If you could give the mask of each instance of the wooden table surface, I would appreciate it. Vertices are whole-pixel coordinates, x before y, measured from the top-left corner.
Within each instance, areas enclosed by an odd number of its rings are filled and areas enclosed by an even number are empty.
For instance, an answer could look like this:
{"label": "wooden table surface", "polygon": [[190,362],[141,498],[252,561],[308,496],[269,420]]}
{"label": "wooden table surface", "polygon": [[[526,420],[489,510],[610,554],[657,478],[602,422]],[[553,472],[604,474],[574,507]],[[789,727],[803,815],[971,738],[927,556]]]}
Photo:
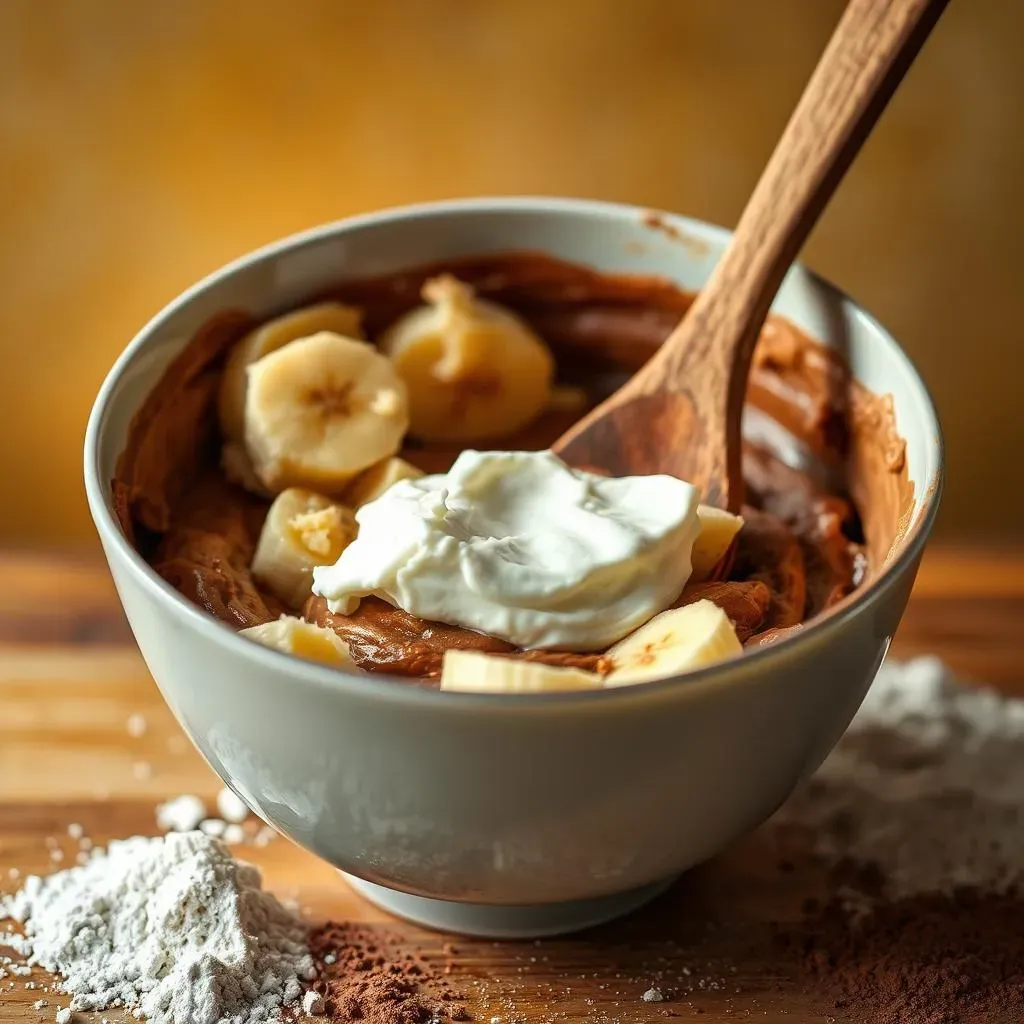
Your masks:
{"label": "wooden table surface", "polygon": [[[135,649],[104,566],[96,559],[47,553],[0,553],[0,892],[18,886],[12,873],[45,872],[68,864],[77,848],[67,828],[76,822],[95,843],[156,830],[154,807],[158,801],[186,792],[212,800],[220,783],[178,730]],[[811,1022],[828,1019],[821,996],[771,944],[767,922],[798,918],[803,900],[821,891],[821,880],[811,867],[780,873],[777,853],[763,829],[682,880],[651,908],[583,936],[534,944],[465,941],[390,921],[401,940],[447,968],[466,992],[473,1019],[505,1024],[573,1020],[610,1022],[656,1021],[672,1016],[718,1023],[748,1016],[767,1021]],[[928,554],[893,653],[896,657],[935,652],[959,672],[1024,696],[1024,548],[937,549]],[[264,847],[239,846],[240,855],[262,867],[266,885],[283,897],[296,898],[311,920],[332,919],[384,924],[387,916],[352,893],[331,868],[279,836]],[[67,999],[40,989],[51,980],[36,971],[33,989],[0,980],[0,1022],[50,1020]],[[654,984],[673,994],[667,1002],[644,1002],[641,994]],[[126,722],[135,713],[146,719],[144,735],[131,736]],[[104,1014],[113,1022],[133,1019],[115,1011]],[[42,997],[49,1006],[37,1011],[31,1005]]]}

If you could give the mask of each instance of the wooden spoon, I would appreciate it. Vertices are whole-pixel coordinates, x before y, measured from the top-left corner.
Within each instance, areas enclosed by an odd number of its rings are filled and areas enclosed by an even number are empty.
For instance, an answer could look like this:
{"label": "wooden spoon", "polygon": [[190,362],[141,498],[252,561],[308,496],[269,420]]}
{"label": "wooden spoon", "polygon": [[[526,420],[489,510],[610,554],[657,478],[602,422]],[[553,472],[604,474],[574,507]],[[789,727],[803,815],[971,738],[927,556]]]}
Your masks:
{"label": "wooden spoon", "polygon": [[576,424],[551,447],[570,464],[619,475],[667,473],[699,485],[706,501],[737,512],[742,502],[741,415],[753,351],[770,306],[790,265],[945,7],[947,0],[851,0],[804,92],[743,213],[731,241],[701,293],[663,346],[631,380]]}

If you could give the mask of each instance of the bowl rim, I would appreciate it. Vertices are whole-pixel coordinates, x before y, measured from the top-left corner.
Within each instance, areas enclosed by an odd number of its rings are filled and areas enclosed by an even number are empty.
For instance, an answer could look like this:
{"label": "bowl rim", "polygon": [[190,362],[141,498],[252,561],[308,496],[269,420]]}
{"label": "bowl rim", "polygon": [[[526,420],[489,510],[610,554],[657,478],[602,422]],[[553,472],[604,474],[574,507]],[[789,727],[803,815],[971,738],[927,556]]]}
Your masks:
{"label": "bowl rim", "polygon": [[548,714],[556,706],[588,707],[656,699],[672,691],[694,697],[718,686],[756,685],[766,673],[756,671],[799,656],[803,646],[837,631],[885,594],[921,555],[937,514],[945,479],[944,440],[934,401],[916,366],[892,334],[850,295],[800,262],[795,264],[817,289],[836,300],[883,339],[918,391],[930,423],[936,470],[926,487],[921,509],[898,544],[894,556],[876,576],[801,629],[770,644],[745,653],[740,657],[675,676],[631,686],[532,694],[476,694],[411,684],[409,678],[378,672],[357,675],[270,649],[245,638],[189,602],[155,572],[123,535],[107,497],[100,467],[103,431],[115,389],[157,329],[199,295],[243,269],[360,228],[413,219],[464,213],[556,213],[618,220],[657,217],[682,231],[725,245],[733,233],[725,227],[674,213],[631,204],[555,196],[483,196],[400,205],[336,220],[279,239],[236,258],[192,284],[146,322],[127,345],[104,378],[90,412],[84,439],[85,490],[92,518],[109,557],[116,555],[150,597],[180,622],[243,660],[250,659],[268,669],[320,687],[370,699],[450,710],[542,710]]}

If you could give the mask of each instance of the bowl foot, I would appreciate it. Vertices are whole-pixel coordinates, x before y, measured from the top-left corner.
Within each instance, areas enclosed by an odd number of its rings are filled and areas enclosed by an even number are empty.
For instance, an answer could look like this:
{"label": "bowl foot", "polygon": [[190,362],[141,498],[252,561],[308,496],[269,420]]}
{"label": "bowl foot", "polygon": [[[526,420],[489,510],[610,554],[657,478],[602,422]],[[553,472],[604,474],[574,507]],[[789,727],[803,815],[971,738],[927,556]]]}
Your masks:
{"label": "bowl foot", "polygon": [[676,879],[672,878],[638,888],[597,898],[539,905],[511,906],[467,903],[426,898],[390,889],[342,872],[343,876],[353,889],[371,902],[390,913],[419,925],[436,930],[489,939],[528,939],[558,935],[577,931],[604,923],[637,909],[665,891]]}

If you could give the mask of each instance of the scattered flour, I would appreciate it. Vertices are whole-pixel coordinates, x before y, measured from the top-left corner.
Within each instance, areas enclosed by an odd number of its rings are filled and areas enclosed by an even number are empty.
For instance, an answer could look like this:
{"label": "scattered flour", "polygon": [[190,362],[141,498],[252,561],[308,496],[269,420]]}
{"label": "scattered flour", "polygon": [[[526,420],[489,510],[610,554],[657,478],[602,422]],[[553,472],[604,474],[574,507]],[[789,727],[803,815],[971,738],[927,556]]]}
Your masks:
{"label": "scattered flour", "polygon": [[274,829],[266,825],[262,825],[258,830],[253,839],[253,844],[258,847],[265,847],[274,839],[277,833]]}
{"label": "scattered flour", "polygon": [[303,1012],[307,1015],[317,1015],[322,1013],[324,1009],[324,1002],[321,996],[313,990],[309,990],[304,995],[302,1004]]}
{"label": "scattered flour", "polygon": [[888,881],[888,896],[901,897],[969,885],[999,891],[1024,880],[1024,700],[1008,699],[992,691],[961,685],[941,662],[931,657],[882,667],[852,725],[814,777],[779,812],[774,822],[801,825],[816,830],[816,851],[833,864],[848,859],[878,866]]}
{"label": "scattered flour", "polygon": [[25,922],[26,935],[5,938],[30,961],[60,975],[63,990],[72,996],[68,1017],[72,1010],[102,1010],[118,1004],[138,1010],[154,1024],[255,1024],[280,1018],[280,1008],[297,1000],[316,972],[305,940],[306,927],[270,894],[262,891],[258,869],[235,861],[222,843],[197,831],[115,842],[84,865],[46,877],[29,876],[20,892],[0,900],[0,915]]}
{"label": "scattered flour", "polygon": [[[158,827],[165,832],[188,832],[198,829],[208,836],[221,839],[228,845],[237,845],[246,841],[247,834],[241,823],[249,817],[249,809],[231,790],[223,789],[218,794],[216,802],[221,818],[208,818],[205,803],[200,797],[190,794],[183,794],[157,806],[156,815]],[[266,845],[269,837],[258,832],[253,839],[261,838],[258,845]]]}
{"label": "scattered flour", "polygon": [[223,841],[229,845],[236,845],[245,841],[246,837],[245,831],[242,826],[234,823],[226,823],[223,833]]}
{"label": "scattered flour", "polygon": [[197,796],[190,794],[183,794],[157,806],[156,811],[157,826],[163,831],[188,832],[197,828],[199,824],[206,816],[206,808],[204,802]]}
{"label": "scattered flour", "polygon": [[231,823],[239,824],[245,821],[249,815],[249,807],[234,792],[227,788],[222,788],[218,793],[216,799],[217,812],[224,821]]}

